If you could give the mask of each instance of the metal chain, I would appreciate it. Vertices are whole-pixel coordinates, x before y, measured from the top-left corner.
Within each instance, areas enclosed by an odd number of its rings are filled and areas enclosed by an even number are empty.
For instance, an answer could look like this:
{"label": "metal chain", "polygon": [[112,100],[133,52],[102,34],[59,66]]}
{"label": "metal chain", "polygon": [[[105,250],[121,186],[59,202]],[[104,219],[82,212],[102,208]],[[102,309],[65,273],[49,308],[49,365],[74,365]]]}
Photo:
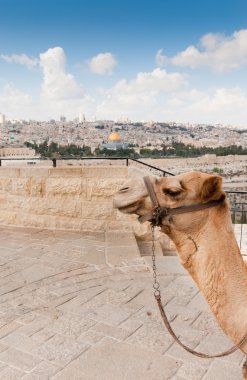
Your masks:
{"label": "metal chain", "polygon": [[157,271],[155,257],[155,246],[154,229],[155,229],[154,225],[151,225],[152,239],[152,259],[153,273],[153,277],[154,281],[153,284],[154,294],[155,298],[159,298],[161,294],[160,291],[160,285],[158,281],[157,280]]}

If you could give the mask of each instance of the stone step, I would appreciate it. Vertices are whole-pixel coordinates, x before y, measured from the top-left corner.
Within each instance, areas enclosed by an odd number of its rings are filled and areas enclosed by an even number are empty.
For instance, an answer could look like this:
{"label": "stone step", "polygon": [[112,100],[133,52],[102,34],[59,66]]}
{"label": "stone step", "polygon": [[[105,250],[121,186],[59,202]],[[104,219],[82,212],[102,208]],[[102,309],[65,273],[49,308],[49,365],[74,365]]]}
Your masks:
{"label": "stone step", "polygon": [[[162,239],[164,240],[157,239],[159,240],[155,240],[155,255],[158,256],[177,256],[177,255],[174,244],[168,239]],[[152,254],[152,241],[149,241],[137,240],[141,256],[151,256]]]}
{"label": "stone step", "polygon": [[108,265],[118,266],[129,265],[135,261],[137,261],[141,259],[140,251],[133,232],[119,232],[113,231],[115,232],[106,232],[106,261]]}
{"label": "stone step", "polygon": [[[138,248],[139,246],[140,255],[143,256],[151,256],[152,254],[152,242],[150,241],[145,241],[137,240]],[[163,256],[163,252],[160,244],[159,241],[155,241],[155,254],[158,256]]]}

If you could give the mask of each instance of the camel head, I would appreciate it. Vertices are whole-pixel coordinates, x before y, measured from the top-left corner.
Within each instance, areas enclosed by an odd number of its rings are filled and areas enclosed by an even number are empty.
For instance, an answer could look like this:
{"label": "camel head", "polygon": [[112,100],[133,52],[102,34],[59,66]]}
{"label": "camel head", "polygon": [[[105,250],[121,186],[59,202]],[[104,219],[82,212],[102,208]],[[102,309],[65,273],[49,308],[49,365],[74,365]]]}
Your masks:
{"label": "camel head", "polygon": [[[222,190],[222,179],[221,177],[200,172],[188,172],[173,177],[165,178],[149,177],[157,197],[159,203],[162,208],[174,208],[196,204],[205,203],[211,200],[219,200],[224,194]],[[142,216],[152,211],[153,205],[143,180],[142,178],[128,180],[117,193],[114,198],[114,207],[118,208],[122,213],[135,214]],[[161,227],[167,234],[173,227],[177,230],[183,230],[190,229],[204,222],[206,217],[209,215],[209,210],[200,210],[202,211],[193,212],[186,214],[163,218]]]}

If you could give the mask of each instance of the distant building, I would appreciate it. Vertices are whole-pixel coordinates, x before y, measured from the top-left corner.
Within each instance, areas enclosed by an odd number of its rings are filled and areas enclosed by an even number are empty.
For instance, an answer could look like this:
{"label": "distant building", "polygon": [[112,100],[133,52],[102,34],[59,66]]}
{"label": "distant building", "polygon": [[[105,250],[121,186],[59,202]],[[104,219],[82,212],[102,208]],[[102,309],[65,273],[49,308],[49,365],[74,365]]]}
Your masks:
{"label": "distant building", "polygon": [[0,124],[4,124],[5,122],[5,115],[1,113],[0,114]]}
{"label": "distant building", "polygon": [[80,113],[79,116],[79,123],[82,123],[86,121],[85,115],[82,113]]}
{"label": "distant building", "polygon": [[35,155],[35,150],[30,148],[16,147],[13,147],[9,148],[0,148],[0,157],[34,157]]}
{"label": "distant building", "polygon": [[111,150],[124,149],[128,148],[128,144],[125,143],[125,144],[121,142],[121,135],[117,132],[112,132],[109,136],[108,138],[108,142],[104,144],[101,144],[100,149],[106,149]]}

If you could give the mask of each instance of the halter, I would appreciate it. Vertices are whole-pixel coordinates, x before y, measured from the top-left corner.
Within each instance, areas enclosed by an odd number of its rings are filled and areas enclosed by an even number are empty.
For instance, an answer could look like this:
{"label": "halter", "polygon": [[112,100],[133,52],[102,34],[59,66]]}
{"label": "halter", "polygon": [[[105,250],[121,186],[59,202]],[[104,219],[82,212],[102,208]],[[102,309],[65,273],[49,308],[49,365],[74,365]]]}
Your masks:
{"label": "halter", "polygon": [[205,203],[194,204],[186,206],[176,207],[178,208],[172,208],[160,207],[154,188],[148,176],[144,176],[143,179],[150,198],[153,204],[153,210],[144,215],[139,217],[138,220],[141,223],[148,221],[154,226],[161,226],[163,218],[171,215],[175,215],[202,210],[209,208],[218,206],[225,199],[225,195],[223,195],[217,200],[211,200]]}

